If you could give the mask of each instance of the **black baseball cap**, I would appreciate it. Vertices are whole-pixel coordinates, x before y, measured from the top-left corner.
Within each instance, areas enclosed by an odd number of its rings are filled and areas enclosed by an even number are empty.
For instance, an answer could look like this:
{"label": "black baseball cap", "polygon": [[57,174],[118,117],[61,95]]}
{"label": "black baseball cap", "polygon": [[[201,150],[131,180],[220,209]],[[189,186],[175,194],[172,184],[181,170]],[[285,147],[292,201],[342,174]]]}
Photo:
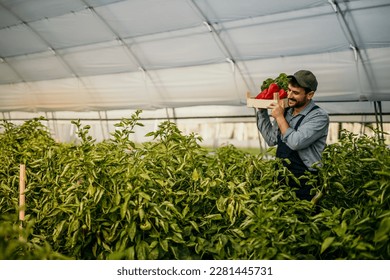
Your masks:
{"label": "black baseball cap", "polygon": [[299,70],[293,75],[289,75],[288,78],[295,78],[299,86],[301,87],[310,89],[312,91],[316,91],[317,89],[318,84],[317,80],[315,76],[311,71],[305,70]]}

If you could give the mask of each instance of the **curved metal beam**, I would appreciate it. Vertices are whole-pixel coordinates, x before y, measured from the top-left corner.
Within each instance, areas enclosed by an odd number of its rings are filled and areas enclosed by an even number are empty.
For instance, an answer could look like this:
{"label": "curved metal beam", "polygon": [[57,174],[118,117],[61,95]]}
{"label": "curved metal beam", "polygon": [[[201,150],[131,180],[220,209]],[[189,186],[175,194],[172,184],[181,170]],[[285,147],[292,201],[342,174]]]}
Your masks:
{"label": "curved metal beam", "polygon": [[227,62],[231,63],[233,72],[237,69],[240,76],[249,91],[251,87],[255,87],[255,84],[253,80],[248,81],[243,74],[242,70],[241,69],[235,60],[231,52],[215,28],[201,9],[195,2],[194,0],[187,1],[191,4],[195,11],[196,11],[203,22],[204,25],[206,26],[213,37],[217,44],[220,48],[222,53],[225,57]]}
{"label": "curved metal beam", "polygon": [[353,33],[349,23],[346,21],[345,14],[349,11],[348,7],[346,10],[342,11],[339,4],[338,4],[337,0],[327,0],[332,7],[335,12],[338,21],[341,29],[350,45],[349,46],[354,53],[355,61],[358,68],[358,61],[360,60],[369,85],[374,93],[377,89],[375,77],[371,68],[368,64],[364,63],[364,59],[362,53],[364,50],[360,48],[356,37]]}
{"label": "curved metal beam", "polygon": [[[1,59],[0,57],[0,63],[6,63],[9,67],[15,74],[20,80],[22,82],[27,83],[21,74],[13,67],[11,65],[6,59],[7,58],[2,57]],[[0,7],[5,10],[9,13],[13,15],[15,17],[22,22],[23,22],[17,15],[5,6],[4,5],[4,4],[0,2]]]}
{"label": "curved metal beam", "polygon": [[98,14],[94,8],[90,6],[89,7],[85,1],[86,0],[81,0],[87,7],[87,9],[91,11],[100,21],[103,25],[104,24],[107,28],[113,35],[121,44],[122,45],[129,56],[138,66],[139,71],[141,71],[144,75],[144,79],[148,78],[156,90],[160,95],[164,96],[162,89],[161,83],[160,82],[158,87],[157,84],[155,80],[157,78],[153,78],[147,70],[141,61],[137,56],[130,48],[126,43],[122,37],[115,30],[100,14]]}
{"label": "curved metal beam", "polygon": [[18,78],[20,81],[21,82],[28,84],[20,73],[8,62],[6,58],[4,58],[0,57],[0,63],[4,63],[8,65],[8,66],[14,73]]}
{"label": "curved metal beam", "polygon": [[[360,58],[362,67],[367,78],[368,83],[373,93],[377,92],[377,83],[372,69],[369,64],[364,62],[364,59],[362,53],[362,49],[359,48],[358,43],[355,37],[350,26],[345,17],[345,14],[349,11],[348,6],[346,10],[342,11],[337,1],[338,0],[328,0],[333,9],[334,10],[341,28],[347,40],[350,44],[350,48],[352,49],[354,53],[356,66],[358,71],[359,64],[358,63]],[[374,103],[375,117],[377,126],[382,132],[382,139],[384,139],[383,130],[383,118],[381,106],[381,102],[373,99]],[[361,98],[366,98],[365,96],[361,96]],[[360,80],[358,76],[358,80]]]}
{"label": "curved metal beam", "polygon": [[[0,3],[0,6],[6,10],[16,18],[24,25],[42,42],[46,45],[48,50],[53,52],[54,55],[59,58],[60,62],[64,65],[73,76],[79,78],[78,76],[72,67],[64,60],[62,56],[58,54],[54,47],[44,38],[35,30],[32,28],[30,24],[26,22],[18,15]],[[23,78],[23,82],[27,83],[27,81],[19,74],[19,76]]]}

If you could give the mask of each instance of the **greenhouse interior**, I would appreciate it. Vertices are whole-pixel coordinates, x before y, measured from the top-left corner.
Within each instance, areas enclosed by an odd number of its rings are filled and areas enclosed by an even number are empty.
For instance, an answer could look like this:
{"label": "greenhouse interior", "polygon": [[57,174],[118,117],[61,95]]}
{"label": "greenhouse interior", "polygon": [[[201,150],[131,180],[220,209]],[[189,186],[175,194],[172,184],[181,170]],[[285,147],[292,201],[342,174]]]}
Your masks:
{"label": "greenhouse interior", "polygon": [[[0,0],[0,194],[0,259],[154,259],[218,259],[359,259],[390,260],[390,19],[390,0],[274,0],[17,0]],[[292,75],[299,70],[310,70],[319,82],[312,100],[329,115],[329,127],[320,165],[315,173],[305,173],[313,200],[299,199],[290,183],[298,180],[278,158],[276,148],[268,144],[258,129],[257,108],[248,105],[248,98],[258,96],[266,79],[276,79],[280,74]]]}

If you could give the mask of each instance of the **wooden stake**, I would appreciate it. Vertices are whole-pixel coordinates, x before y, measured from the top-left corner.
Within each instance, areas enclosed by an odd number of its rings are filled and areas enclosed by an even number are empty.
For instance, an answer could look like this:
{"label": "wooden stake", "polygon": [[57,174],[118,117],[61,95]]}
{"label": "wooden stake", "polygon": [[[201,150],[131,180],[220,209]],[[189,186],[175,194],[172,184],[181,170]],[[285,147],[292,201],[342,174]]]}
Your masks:
{"label": "wooden stake", "polygon": [[25,218],[25,183],[26,171],[25,166],[24,164],[20,164],[20,169],[19,188],[19,213],[20,227],[24,226],[22,225]]}

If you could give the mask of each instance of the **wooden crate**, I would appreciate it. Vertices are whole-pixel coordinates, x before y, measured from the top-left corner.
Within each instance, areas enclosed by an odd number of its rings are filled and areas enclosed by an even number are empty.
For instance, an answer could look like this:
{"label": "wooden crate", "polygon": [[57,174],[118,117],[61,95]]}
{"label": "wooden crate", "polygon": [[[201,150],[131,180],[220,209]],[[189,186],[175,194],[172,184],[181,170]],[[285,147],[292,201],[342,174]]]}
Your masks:
{"label": "wooden crate", "polygon": [[[251,97],[249,92],[247,92],[247,107],[262,108],[267,109],[270,104],[278,101],[279,99],[279,97],[278,93],[275,93],[274,95],[274,99],[256,99],[255,97]],[[288,99],[286,98],[284,99],[282,99],[284,103],[286,108],[288,107]]]}

